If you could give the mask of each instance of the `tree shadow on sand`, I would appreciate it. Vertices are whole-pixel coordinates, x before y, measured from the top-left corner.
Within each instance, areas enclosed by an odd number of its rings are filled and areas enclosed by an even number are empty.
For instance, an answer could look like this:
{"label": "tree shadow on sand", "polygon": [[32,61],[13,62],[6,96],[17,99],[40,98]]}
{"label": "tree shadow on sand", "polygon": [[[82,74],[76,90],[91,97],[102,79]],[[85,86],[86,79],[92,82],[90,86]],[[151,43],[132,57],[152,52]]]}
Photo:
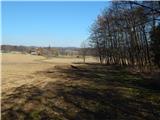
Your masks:
{"label": "tree shadow on sand", "polygon": [[51,78],[55,78],[59,79],[59,81],[46,83],[47,84],[43,87],[32,85],[29,86],[25,85],[19,87],[14,90],[13,93],[8,95],[2,99],[2,120],[61,120],[160,120],[160,91],[157,87],[151,86],[145,84],[145,80],[140,75],[136,74],[132,74],[128,72],[120,67],[116,66],[111,66],[91,65],[79,65],[75,68],[68,66],[57,66],[53,68],[35,73],[44,76]]}

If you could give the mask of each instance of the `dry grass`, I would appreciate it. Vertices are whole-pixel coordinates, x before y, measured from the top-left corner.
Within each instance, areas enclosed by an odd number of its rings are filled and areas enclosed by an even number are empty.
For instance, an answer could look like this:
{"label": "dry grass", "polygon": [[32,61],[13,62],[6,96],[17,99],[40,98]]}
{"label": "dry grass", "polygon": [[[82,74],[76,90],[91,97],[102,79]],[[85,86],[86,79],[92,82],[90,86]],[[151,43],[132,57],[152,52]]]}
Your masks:
{"label": "dry grass", "polygon": [[118,66],[111,66],[95,64],[73,64],[77,67],[72,67],[70,64],[74,62],[80,62],[83,60],[76,58],[61,58],[47,59],[42,57],[36,56],[16,54],[6,54],[2,56],[2,111],[2,119],[5,120],[74,120],[159,120],[160,116],[160,91],[159,86],[151,84],[145,84],[147,80],[143,78],[140,74],[134,74],[130,72],[126,69]]}
{"label": "dry grass", "polygon": [[[53,81],[57,79],[51,79],[40,76],[37,74],[33,74],[38,71],[43,71],[47,69],[56,65],[59,65],[70,64],[74,62],[82,62],[82,59],[78,58],[71,58],[67,57],[63,58],[56,58],[46,59],[46,58],[41,56],[37,56],[26,54],[19,54],[5,53],[7,54],[2,54],[2,93],[5,94],[12,92],[12,89],[22,85],[28,85],[32,84],[43,85],[49,81]],[[89,63],[90,62],[94,59],[91,58],[88,58]]]}

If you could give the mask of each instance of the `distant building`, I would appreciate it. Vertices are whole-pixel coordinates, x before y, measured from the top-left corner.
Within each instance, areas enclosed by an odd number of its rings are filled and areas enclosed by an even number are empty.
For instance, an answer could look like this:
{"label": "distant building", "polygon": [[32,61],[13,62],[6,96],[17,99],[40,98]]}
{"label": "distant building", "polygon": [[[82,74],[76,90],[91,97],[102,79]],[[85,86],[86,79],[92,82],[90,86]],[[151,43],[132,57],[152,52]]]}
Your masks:
{"label": "distant building", "polygon": [[55,55],[54,51],[55,53],[55,50],[54,50],[50,48],[51,49],[45,48],[34,48],[32,51],[31,49],[29,53],[32,55],[39,55],[47,57],[51,57]]}
{"label": "distant building", "polygon": [[33,55],[38,55],[36,51],[31,51],[30,54]]}
{"label": "distant building", "polygon": [[30,50],[30,54],[33,55],[42,55],[43,53],[43,49],[41,48],[37,48],[33,50]]}

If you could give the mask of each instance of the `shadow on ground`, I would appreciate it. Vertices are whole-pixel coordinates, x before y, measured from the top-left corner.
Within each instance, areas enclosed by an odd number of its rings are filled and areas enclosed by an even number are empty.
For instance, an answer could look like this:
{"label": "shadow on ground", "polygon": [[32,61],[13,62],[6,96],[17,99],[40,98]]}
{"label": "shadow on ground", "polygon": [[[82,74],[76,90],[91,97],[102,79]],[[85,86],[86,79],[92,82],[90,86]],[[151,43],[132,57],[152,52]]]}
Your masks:
{"label": "shadow on ground", "polygon": [[[2,99],[2,120],[160,120],[160,93],[159,86],[146,84],[147,80],[143,78],[137,74],[132,74],[128,72],[120,67],[116,66],[107,66],[95,65],[88,64],[88,65],[66,66],[57,66],[53,68],[35,73],[42,76],[46,76],[50,78],[59,79],[58,81],[54,82],[49,82],[43,87],[33,85],[29,86],[25,85],[19,87],[14,90],[13,93],[6,96]],[[2,95],[3,98],[3,92]]]}

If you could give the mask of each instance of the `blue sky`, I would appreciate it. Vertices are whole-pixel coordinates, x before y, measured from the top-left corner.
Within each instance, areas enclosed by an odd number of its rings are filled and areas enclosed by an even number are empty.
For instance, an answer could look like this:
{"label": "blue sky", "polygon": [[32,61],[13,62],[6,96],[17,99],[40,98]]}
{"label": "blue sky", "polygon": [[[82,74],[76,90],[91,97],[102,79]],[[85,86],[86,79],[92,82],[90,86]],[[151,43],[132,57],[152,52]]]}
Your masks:
{"label": "blue sky", "polygon": [[91,25],[104,8],[108,6],[108,2],[101,1],[99,2],[64,2],[60,1],[62,2],[2,2],[2,44],[20,45],[35,46],[49,46],[49,43],[51,46],[60,47],[80,47],[81,42],[87,39],[89,35],[89,30]]}

